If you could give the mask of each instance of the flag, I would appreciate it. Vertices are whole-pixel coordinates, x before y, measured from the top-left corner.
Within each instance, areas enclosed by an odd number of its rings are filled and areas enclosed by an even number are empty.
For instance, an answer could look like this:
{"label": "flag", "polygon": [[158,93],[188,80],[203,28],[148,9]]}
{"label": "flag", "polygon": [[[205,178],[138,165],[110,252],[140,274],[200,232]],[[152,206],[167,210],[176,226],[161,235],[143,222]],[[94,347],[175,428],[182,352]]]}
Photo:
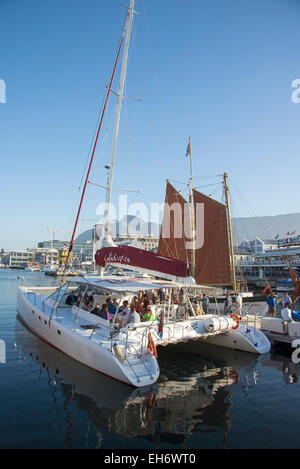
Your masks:
{"label": "flag", "polygon": [[296,233],[295,229],[294,231],[289,234],[291,235],[295,235]]}
{"label": "flag", "polygon": [[279,234],[277,234],[275,238],[276,241],[279,237]]}
{"label": "flag", "polygon": [[290,232],[288,232],[287,231],[286,236],[289,236],[290,234]]}
{"label": "flag", "polygon": [[159,322],[158,327],[158,332],[161,339],[163,335],[164,319],[164,311],[162,310],[160,314]]}
{"label": "flag", "polygon": [[191,155],[191,146],[190,141],[187,148],[186,156]]}

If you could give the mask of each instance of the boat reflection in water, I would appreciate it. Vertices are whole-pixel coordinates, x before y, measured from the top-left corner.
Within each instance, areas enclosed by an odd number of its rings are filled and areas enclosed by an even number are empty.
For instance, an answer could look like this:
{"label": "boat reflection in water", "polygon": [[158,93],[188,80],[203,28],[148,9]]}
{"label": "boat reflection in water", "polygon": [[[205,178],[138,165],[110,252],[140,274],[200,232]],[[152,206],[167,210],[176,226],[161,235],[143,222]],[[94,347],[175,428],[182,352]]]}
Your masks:
{"label": "boat reflection in water", "polygon": [[[258,378],[257,365],[279,367],[285,374],[290,359],[281,356],[277,358],[268,354],[264,356],[257,356],[247,353],[201,343],[178,344],[167,348],[158,347],[161,375],[156,384],[147,388],[134,388],[111,379],[84,366],[46,344],[25,328],[21,322],[16,322],[16,350],[21,361],[38,364],[48,375],[49,386],[60,386],[65,400],[64,405],[66,412],[65,420],[68,427],[66,440],[68,445],[72,447],[72,428],[71,421],[67,408],[71,401],[88,415],[87,425],[93,424],[98,438],[97,446],[101,447],[103,437],[110,435],[120,435],[127,438],[142,438],[141,446],[167,444],[182,446],[188,436],[197,433],[220,433],[218,439],[223,447],[227,447],[227,437],[231,427],[230,411],[232,406],[234,387],[241,385],[247,393],[247,385],[256,385]],[[294,380],[299,372],[299,366],[295,365],[290,374],[294,373]]]}

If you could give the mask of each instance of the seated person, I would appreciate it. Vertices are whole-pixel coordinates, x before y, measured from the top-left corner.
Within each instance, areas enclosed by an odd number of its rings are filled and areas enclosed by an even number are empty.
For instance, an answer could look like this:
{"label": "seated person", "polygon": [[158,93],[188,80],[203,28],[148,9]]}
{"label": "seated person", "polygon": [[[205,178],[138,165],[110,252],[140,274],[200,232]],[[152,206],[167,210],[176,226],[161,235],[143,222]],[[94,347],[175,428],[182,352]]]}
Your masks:
{"label": "seated person", "polygon": [[81,309],[83,309],[83,310],[91,312],[94,308],[94,304],[93,301],[89,301],[89,302],[82,303]]}
{"label": "seated person", "polygon": [[130,313],[128,317],[128,323],[140,323],[141,321],[140,315],[139,314],[133,306],[131,306],[130,311]]}
{"label": "seated person", "polygon": [[94,297],[95,292],[91,292],[91,293],[88,300],[90,303],[92,300],[93,304],[95,302]]}
{"label": "seated person", "polygon": [[103,304],[100,312],[100,317],[108,321],[112,320],[111,319],[111,318],[107,304]]}
{"label": "seated person", "polygon": [[116,314],[115,324],[118,324],[121,328],[126,326],[127,322],[128,324],[128,318],[130,313],[129,304],[129,303],[126,299],[124,302],[123,300],[123,305],[118,311]]}
{"label": "seated person", "polygon": [[93,314],[101,317],[101,309],[99,304],[96,304],[96,306],[93,310],[92,308],[91,314]]}
{"label": "seated person", "polygon": [[80,291],[78,295],[77,294],[77,299],[76,306],[79,307],[82,301],[82,294]]}
{"label": "seated person", "polygon": [[149,297],[148,298],[147,294],[144,294],[143,297],[143,307],[146,312],[148,307],[150,304],[151,306],[151,301]]}
{"label": "seated person", "polygon": [[292,311],[290,305],[290,303],[286,303],[285,307],[281,310],[281,315],[284,321],[288,322],[292,322],[293,321],[292,316]]}
{"label": "seated person", "polygon": [[200,315],[204,314],[203,308],[202,307],[202,303],[200,303],[195,299],[193,303],[193,307],[195,311],[196,315]]}
{"label": "seated person", "polygon": [[116,308],[113,303],[110,297],[106,299],[106,304],[108,308],[108,312],[112,315],[114,315],[116,311]]}
{"label": "seated person", "polygon": [[137,296],[134,296],[131,302],[131,306],[136,309],[138,306],[139,308],[139,301]]}
{"label": "seated person", "polygon": [[70,293],[66,299],[66,304],[72,306],[77,302],[77,298],[75,294],[73,293],[74,292]]}
{"label": "seated person", "polygon": [[143,320],[147,322],[153,322],[155,318],[154,315],[154,314],[151,309],[151,307],[152,306],[148,305],[146,311],[143,316]]}

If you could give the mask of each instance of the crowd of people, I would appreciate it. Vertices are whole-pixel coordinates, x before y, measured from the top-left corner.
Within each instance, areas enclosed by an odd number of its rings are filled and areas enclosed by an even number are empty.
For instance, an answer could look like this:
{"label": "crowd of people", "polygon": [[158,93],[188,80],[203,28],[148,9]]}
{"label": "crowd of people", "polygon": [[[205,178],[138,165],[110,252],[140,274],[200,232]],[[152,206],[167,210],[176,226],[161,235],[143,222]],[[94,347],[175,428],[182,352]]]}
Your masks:
{"label": "crowd of people", "polygon": [[276,317],[276,311],[277,305],[281,306],[281,316],[284,321],[291,322],[292,320],[292,300],[290,296],[289,296],[287,292],[284,292],[284,296],[283,297],[279,299],[274,293],[275,292],[271,292],[267,297],[266,301],[268,305],[268,309],[269,317]]}
{"label": "crowd of people", "polygon": [[[82,309],[100,317],[105,320],[113,322],[120,327],[123,327],[130,323],[153,322],[156,316],[156,305],[161,304],[181,305],[185,303],[185,290],[169,290],[162,289],[148,293],[144,292],[139,292],[138,296],[134,296],[130,302],[125,299],[120,307],[117,298],[107,297],[105,303],[101,305],[95,302],[95,292],[83,293],[80,291],[76,294],[71,292],[66,299],[66,304],[79,307]],[[190,307],[187,308],[187,315],[196,316],[208,314],[210,299],[208,295],[199,293],[197,297],[191,300]],[[241,317],[242,311],[242,296],[239,294],[228,294],[225,299],[224,308],[224,313],[228,315],[234,313]],[[272,312],[274,306],[269,308]],[[287,299],[283,301],[287,304]]]}
{"label": "crowd of people", "polygon": [[95,304],[94,296],[95,292],[88,293],[86,292],[83,296],[80,291],[77,295],[73,292],[66,297],[66,305],[80,307],[81,309],[108,321],[112,321],[120,327],[124,327],[129,323],[152,322],[155,318],[155,315],[152,310],[152,306],[157,304],[159,299],[157,295],[153,294],[151,298],[146,293],[140,292],[140,295],[132,297],[131,304],[128,300],[124,300],[121,307],[116,298],[108,297],[102,306],[98,303]]}

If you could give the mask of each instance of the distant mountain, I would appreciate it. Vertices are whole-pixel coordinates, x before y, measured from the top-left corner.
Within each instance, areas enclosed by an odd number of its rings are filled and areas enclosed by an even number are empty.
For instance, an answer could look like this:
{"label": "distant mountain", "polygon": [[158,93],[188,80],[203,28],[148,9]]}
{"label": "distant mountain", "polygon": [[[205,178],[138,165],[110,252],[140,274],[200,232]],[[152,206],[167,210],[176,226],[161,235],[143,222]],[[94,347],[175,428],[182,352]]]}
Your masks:
{"label": "distant mountain", "polygon": [[[300,213],[295,213],[291,214],[286,214],[275,216],[252,217],[236,218],[232,220],[234,242],[237,246],[245,239],[251,241],[257,237],[263,239],[274,239],[278,233],[280,237],[283,237],[287,232],[296,231],[296,234],[300,234]],[[148,223],[140,219],[140,218],[128,215],[118,222],[112,225],[113,236],[127,233],[127,227],[133,229],[144,235],[152,234],[159,238],[160,226],[155,223]],[[90,229],[81,234],[77,237],[75,242],[81,243],[85,243],[93,238],[93,229]]]}
{"label": "distant mountain", "polygon": [[[132,215],[128,215],[121,220],[117,222],[111,223],[111,227],[113,238],[118,237],[121,235],[126,235],[129,233],[137,233],[146,236],[151,234],[158,238],[160,231],[160,227],[158,224],[144,221],[140,218]],[[77,237],[75,241],[77,243],[85,243],[93,239],[93,228],[84,232]],[[97,225],[96,233],[96,237],[99,237],[102,229],[102,225]]]}
{"label": "distant mountain", "polygon": [[300,213],[295,213],[291,214],[286,214],[275,216],[252,217],[236,218],[232,220],[234,238],[236,246],[245,239],[251,241],[257,237],[261,239],[274,239],[278,233],[280,237],[284,237],[287,233],[287,232],[296,231],[296,234],[300,234]]}

